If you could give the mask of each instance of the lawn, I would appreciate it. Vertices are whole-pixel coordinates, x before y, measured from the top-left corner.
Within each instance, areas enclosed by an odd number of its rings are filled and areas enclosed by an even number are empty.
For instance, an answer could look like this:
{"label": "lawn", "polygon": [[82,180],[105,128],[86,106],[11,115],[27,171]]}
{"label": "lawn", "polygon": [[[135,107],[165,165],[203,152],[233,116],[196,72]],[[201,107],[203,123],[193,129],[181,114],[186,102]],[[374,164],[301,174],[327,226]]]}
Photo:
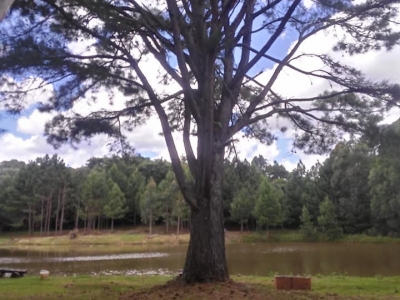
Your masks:
{"label": "lawn", "polygon": [[318,299],[332,300],[347,299],[400,299],[400,277],[379,277],[367,278],[336,276],[329,276],[317,278],[312,278],[312,292],[292,291],[274,291],[273,277],[258,277],[254,276],[232,277],[233,281],[227,283],[184,286],[175,283],[166,284],[173,278],[164,276],[134,276],[130,277],[114,276],[92,277],[88,276],[66,277],[51,277],[47,280],[41,280],[37,277],[28,276],[20,279],[0,279],[1,294],[0,299],[8,300],[31,299],[35,300],[44,299],[69,299],[73,300],[100,299],[187,299],[197,300],[202,299],[250,299],[254,300],[263,299],[267,300],[272,299],[278,300],[289,299],[299,300]]}

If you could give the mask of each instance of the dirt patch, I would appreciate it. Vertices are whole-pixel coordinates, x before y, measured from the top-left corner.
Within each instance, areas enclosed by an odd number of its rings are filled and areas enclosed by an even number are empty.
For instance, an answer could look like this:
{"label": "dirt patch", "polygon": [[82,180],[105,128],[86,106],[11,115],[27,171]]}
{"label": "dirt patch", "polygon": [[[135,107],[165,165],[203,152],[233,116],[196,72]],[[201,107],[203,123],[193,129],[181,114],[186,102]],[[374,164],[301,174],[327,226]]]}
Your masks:
{"label": "dirt patch", "polygon": [[357,299],[369,299],[365,298],[340,297],[334,294],[327,294],[323,295],[310,292],[292,291],[277,291],[267,286],[252,284],[246,284],[230,281],[223,283],[202,284],[188,285],[183,285],[176,281],[172,281],[164,285],[154,287],[137,292],[131,292],[123,294],[120,298],[122,300],[149,300],[153,299],[162,300],[177,300],[183,299],[198,300],[202,299],[229,300],[240,300],[244,299],[259,300],[285,300],[289,299],[298,300],[334,300]]}

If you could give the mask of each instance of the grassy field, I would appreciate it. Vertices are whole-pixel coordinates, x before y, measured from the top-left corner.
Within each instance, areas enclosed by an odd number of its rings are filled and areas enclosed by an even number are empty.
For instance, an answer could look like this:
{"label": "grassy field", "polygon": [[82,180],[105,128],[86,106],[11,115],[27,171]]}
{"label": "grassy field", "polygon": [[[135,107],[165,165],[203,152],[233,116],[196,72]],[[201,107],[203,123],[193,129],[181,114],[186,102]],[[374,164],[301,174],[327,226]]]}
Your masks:
{"label": "grassy field", "polygon": [[[172,245],[183,244],[187,244],[189,240],[189,234],[185,233],[178,236],[174,234],[163,234],[161,229],[159,228],[160,233],[149,236],[145,231],[140,229],[133,231],[125,230],[121,230],[114,233],[106,232],[95,232],[87,235],[82,233],[79,234],[78,238],[71,240],[67,234],[60,236],[41,237],[39,236],[29,237],[25,234],[21,233],[6,234],[0,235],[0,247],[24,247],[39,246],[43,247],[64,246],[83,246],[92,245],[115,246],[144,245],[153,244],[158,245],[167,244]],[[226,235],[226,243],[262,243],[285,242],[305,242],[299,231],[287,230],[271,231],[269,238],[264,232],[259,233],[251,232],[239,233],[241,232],[228,231]],[[360,234],[358,235],[349,235],[336,242],[343,243],[400,243],[400,238],[383,237],[379,236],[375,237]]]}
{"label": "grassy field", "polygon": [[290,299],[298,300],[317,299],[400,299],[400,277],[366,278],[335,276],[312,278],[312,292],[274,291],[273,277],[233,277],[233,282],[217,284],[209,284],[184,287],[174,284],[165,284],[173,278],[171,277],[153,276],[149,277],[141,276],[123,277],[109,276],[99,277],[80,276],[74,277],[51,277],[46,280],[41,280],[37,277],[28,276],[20,279],[0,279],[1,294],[0,299],[4,300],[35,299],[136,299],[190,299],[194,300],[201,299],[273,299],[277,300]]}
{"label": "grassy field", "polygon": [[[306,242],[299,231],[291,230],[283,230],[281,231],[272,231],[269,237],[263,232],[259,233],[248,233],[240,236],[238,241],[248,243],[262,243],[285,242]],[[400,243],[400,238],[396,238],[379,236],[370,236],[363,234],[358,234],[354,235],[346,235],[341,239],[335,242],[342,243]],[[325,239],[320,241],[325,242]]]}
{"label": "grassy field", "polygon": [[82,246],[91,245],[130,245],[153,244],[173,244],[188,243],[189,238],[189,234],[177,236],[175,235],[160,235],[150,236],[143,234],[128,234],[124,233],[112,234],[86,235],[81,235],[77,238],[72,240],[67,236],[47,237],[18,238],[8,242],[9,245],[30,246],[60,246],[73,245],[77,246],[82,245]]}

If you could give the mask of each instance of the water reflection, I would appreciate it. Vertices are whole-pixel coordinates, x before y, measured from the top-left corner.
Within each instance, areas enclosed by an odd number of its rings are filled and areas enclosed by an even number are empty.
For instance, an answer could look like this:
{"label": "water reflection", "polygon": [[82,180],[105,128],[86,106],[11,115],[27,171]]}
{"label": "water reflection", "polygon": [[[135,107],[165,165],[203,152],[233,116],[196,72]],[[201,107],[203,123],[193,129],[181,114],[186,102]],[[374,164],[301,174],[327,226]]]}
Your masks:
{"label": "water reflection", "polygon": [[[79,256],[67,257],[39,258],[43,262],[70,262],[75,261],[79,262],[86,261],[98,261],[111,260],[134,259],[139,259],[161,257],[168,256],[168,253],[136,253],[134,254],[116,254],[112,255],[90,256]],[[27,258],[20,258],[0,258],[0,264],[13,264],[34,262],[38,259],[37,257]]]}
{"label": "water reflection", "polygon": [[[400,245],[383,244],[379,245],[369,244],[338,244],[321,243],[309,244],[305,243],[277,244],[243,244],[227,245],[228,268],[231,274],[254,275],[268,276],[272,273],[290,274],[307,274],[314,275],[319,274],[328,275],[334,273],[344,273],[355,276],[371,276],[378,275],[389,276],[400,275]],[[53,274],[81,274],[104,275],[122,274],[127,275],[150,275],[154,274],[169,275],[178,273],[183,266],[186,253],[186,246],[163,246],[152,245],[148,246],[134,246],[118,248],[95,247],[76,249],[66,252],[28,250],[10,250],[0,249],[0,266],[28,269],[29,273],[37,274],[41,269],[47,269]]]}

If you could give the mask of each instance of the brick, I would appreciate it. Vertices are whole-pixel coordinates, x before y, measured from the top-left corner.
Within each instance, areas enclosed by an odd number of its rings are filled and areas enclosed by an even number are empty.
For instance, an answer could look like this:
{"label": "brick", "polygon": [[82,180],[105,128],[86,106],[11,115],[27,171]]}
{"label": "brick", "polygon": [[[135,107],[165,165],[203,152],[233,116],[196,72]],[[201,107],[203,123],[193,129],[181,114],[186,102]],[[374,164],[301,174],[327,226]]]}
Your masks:
{"label": "brick", "polygon": [[292,289],[297,290],[311,290],[311,278],[309,277],[292,277]]}
{"label": "brick", "polygon": [[278,290],[290,290],[292,287],[292,278],[289,276],[275,276],[275,289]]}

